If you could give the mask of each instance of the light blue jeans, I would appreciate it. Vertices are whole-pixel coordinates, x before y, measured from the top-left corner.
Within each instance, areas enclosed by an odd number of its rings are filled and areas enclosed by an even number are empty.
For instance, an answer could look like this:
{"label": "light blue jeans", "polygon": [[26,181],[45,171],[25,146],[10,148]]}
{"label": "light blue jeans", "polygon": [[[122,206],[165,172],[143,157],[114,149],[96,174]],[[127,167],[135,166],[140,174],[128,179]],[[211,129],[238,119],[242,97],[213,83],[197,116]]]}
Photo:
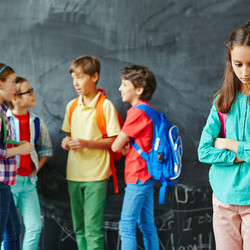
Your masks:
{"label": "light blue jeans", "polygon": [[121,250],[137,250],[136,229],[136,224],[138,223],[139,228],[141,232],[142,232],[145,250],[159,250],[159,244],[157,232],[154,219],[154,200],[153,198],[155,181],[151,178],[143,184],[139,179],[137,184],[127,184],[124,197],[121,215],[121,219],[119,222],[119,227],[121,239]]}
{"label": "light blue jeans", "polygon": [[22,247],[22,250],[36,250],[38,247],[41,232],[42,228],[41,213],[39,200],[37,191],[36,187],[36,183],[31,183],[29,176],[25,177],[18,175],[17,180],[15,186],[11,187],[11,190],[13,195],[14,201],[20,212],[22,216],[25,229]]}

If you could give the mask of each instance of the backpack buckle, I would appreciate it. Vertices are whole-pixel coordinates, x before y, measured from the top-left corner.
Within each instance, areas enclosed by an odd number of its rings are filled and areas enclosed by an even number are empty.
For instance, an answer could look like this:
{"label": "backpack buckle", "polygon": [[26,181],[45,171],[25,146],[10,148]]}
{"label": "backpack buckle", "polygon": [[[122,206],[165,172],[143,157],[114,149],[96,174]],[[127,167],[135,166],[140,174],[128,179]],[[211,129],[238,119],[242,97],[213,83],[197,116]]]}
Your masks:
{"label": "backpack buckle", "polygon": [[163,153],[157,153],[157,161],[163,162]]}

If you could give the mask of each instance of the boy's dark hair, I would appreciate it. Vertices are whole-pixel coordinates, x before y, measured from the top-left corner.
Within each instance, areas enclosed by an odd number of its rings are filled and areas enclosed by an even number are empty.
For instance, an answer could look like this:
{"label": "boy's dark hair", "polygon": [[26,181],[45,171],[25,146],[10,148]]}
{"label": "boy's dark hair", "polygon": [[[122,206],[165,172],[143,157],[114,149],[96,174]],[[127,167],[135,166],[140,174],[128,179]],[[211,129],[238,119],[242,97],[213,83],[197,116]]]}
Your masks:
{"label": "boy's dark hair", "polygon": [[101,66],[100,62],[97,58],[93,56],[83,55],[74,60],[71,65],[69,69],[69,73],[72,74],[73,72],[75,73],[79,73],[83,72],[84,73],[92,76],[97,72],[99,76]]}
{"label": "boy's dark hair", "polygon": [[[16,79],[16,84],[23,83],[21,82],[25,82],[28,80],[20,76],[17,76]],[[16,87],[16,94],[20,93],[20,86],[18,87]]]}
{"label": "boy's dark hair", "polygon": [[16,79],[16,84],[27,81],[28,80],[20,76],[17,76]]}
{"label": "boy's dark hair", "polygon": [[144,90],[139,99],[148,101],[151,99],[154,92],[157,84],[153,73],[145,66],[138,65],[134,65],[131,67],[125,67],[122,73],[122,79],[131,81],[135,88],[140,88],[141,86]]}

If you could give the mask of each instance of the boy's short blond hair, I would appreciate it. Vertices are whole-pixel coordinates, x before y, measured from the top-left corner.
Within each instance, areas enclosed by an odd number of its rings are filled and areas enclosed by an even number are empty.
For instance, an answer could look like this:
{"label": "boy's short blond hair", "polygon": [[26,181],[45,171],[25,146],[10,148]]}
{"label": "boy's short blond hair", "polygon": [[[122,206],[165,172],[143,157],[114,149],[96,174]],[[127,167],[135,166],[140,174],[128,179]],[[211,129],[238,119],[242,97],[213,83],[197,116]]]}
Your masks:
{"label": "boy's short blond hair", "polygon": [[101,65],[99,59],[93,56],[83,55],[74,60],[71,65],[69,69],[69,72],[70,74],[74,73],[78,74],[79,73],[84,73],[93,76],[97,71],[98,75],[98,79],[99,77]]}

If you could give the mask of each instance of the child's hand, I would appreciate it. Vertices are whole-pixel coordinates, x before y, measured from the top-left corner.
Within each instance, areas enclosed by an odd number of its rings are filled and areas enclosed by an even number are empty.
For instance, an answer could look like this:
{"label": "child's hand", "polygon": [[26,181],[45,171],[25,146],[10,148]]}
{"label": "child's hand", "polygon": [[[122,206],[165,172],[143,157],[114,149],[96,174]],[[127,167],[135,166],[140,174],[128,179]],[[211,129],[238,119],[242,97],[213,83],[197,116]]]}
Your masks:
{"label": "child's hand", "polygon": [[31,178],[35,176],[37,176],[37,171],[35,170],[28,176]]}
{"label": "child's hand", "polygon": [[20,145],[16,147],[18,151],[18,154],[21,155],[26,155],[31,153],[33,149],[33,148],[32,144],[26,141],[21,141],[24,142]]}
{"label": "child's hand", "polygon": [[62,140],[61,145],[61,147],[65,150],[70,150],[69,143],[71,141],[71,137],[67,136]]}
{"label": "child's hand", "polygon": [[129,152],[130,150],[131,145],[129,141],[127,141],[123,147],[122,152],[121,150],[122,155],[126,156]]}
{"label": "child's hand", "polygon": [[219,137],[215,139],[214,142],[214,147],[222,150],[225,149],[227,149],[227,139],[223,138],[219,138]]}
{"label": "child's hand", "polygon": [[77,139],[73,139],[75,140],[71,140],[69,143],[69,146],[71,150],[75,150],[78,151],[83,149],[87,147],[87,140]]}

